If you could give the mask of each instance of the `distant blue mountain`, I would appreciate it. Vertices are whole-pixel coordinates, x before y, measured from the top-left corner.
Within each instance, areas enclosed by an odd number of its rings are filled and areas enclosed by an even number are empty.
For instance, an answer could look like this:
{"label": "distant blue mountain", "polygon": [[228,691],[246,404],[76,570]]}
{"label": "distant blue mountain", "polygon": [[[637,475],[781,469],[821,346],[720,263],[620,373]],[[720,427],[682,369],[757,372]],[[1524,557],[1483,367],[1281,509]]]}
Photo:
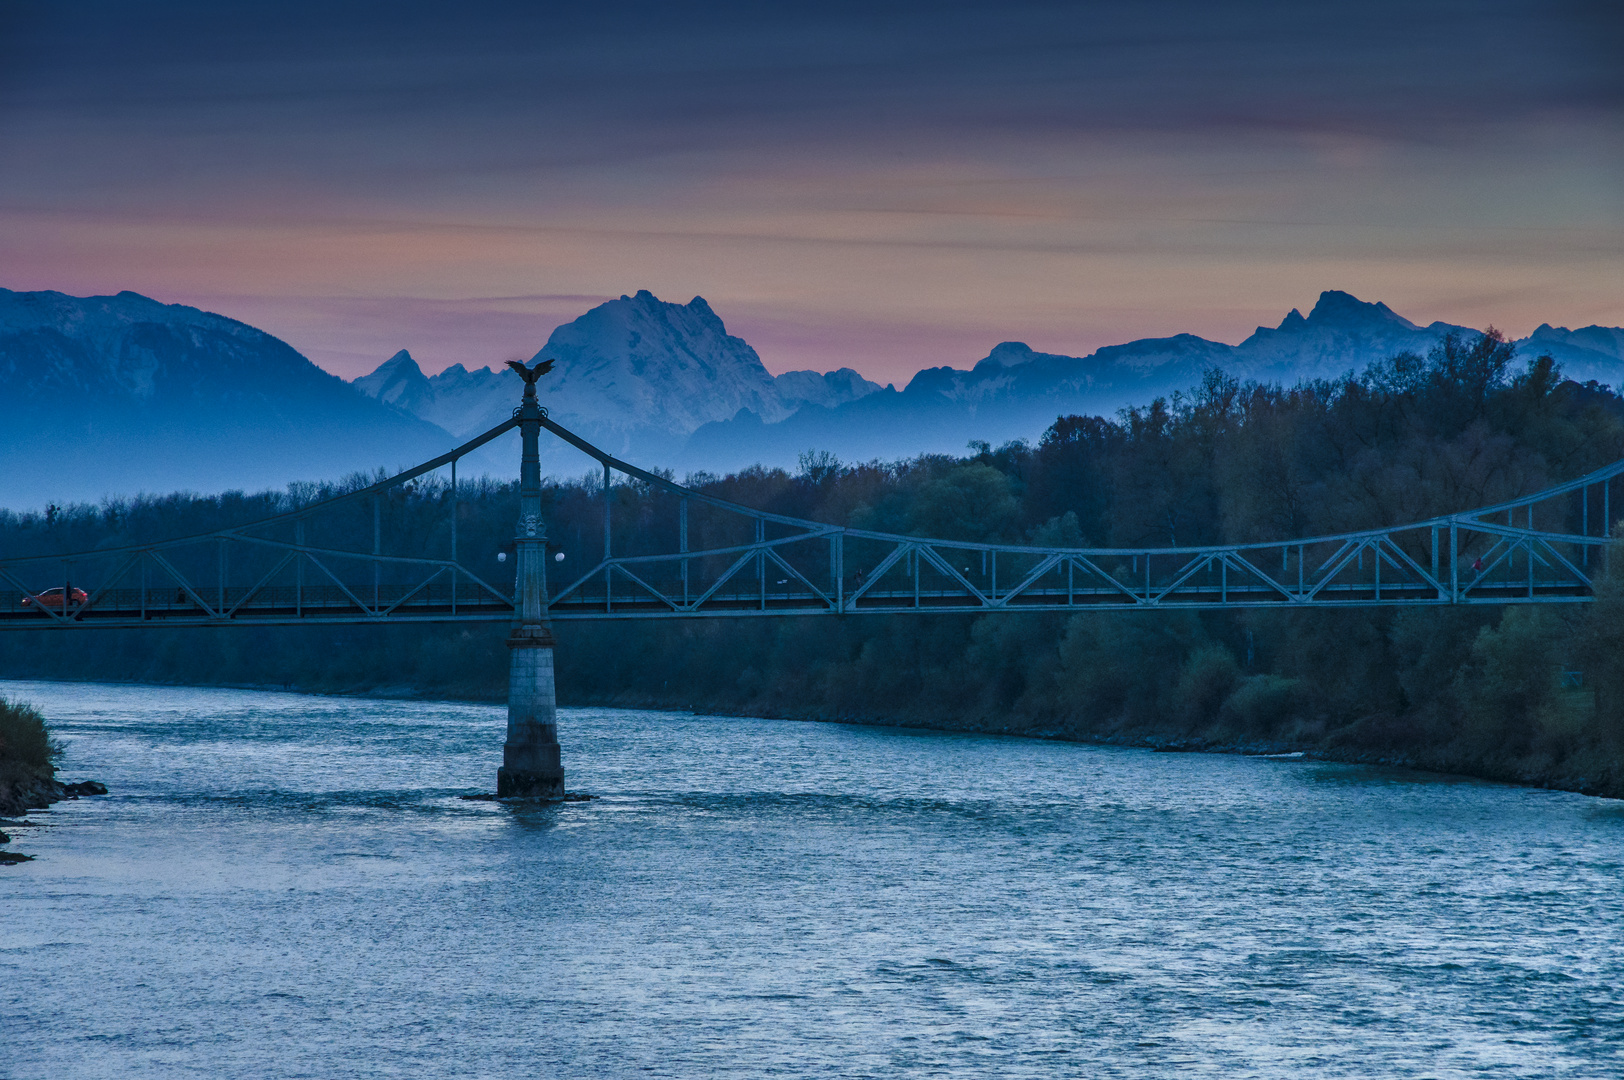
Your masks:
{"label": "distant blue mountain", "polygon": [[[1282,383],[1339,375],[1404,350],[1424,353],[1445,332],[1466,329],[1438,322],[1423,326],[1343,292],[1326,292],[1306,317],[1296,311],[1233,346],[1186,334],[1109,346],[1082,358],[1042,352],[1008,341],[967,370],[941,366],[920,371],[900,390],[871,383],[853,371],[769,373],[750,345],[731,334],[703,298],[667,304],[645,291],[608,302],[555,329],[537,355],[558,360],[557,374],[542,387],[546,406],[566,425],[637,465],[716,472],[759,463],[792,467],[806,450],[828,450],[847,460],[894,459],[926,452],[962,453],[969,440],[1036,439],[1062,413],[1107,413],[1192,387],[1214,366],[1240,378]],[[404,349],[352,385],[322,371],[284,342],[235,320],[129,293],[90,298],[0,290],[0,389],[8,414],[0,432],[0,507],[19,508],[143,491],[258,489],[419,462],[509,416],[518,396],[518,380],[504,372],[455,366],[427,377]],[[1518,345],[1524,358],[1549,352],[1571,377],[1624,384],[1624,329],[1591,326],[1573,330],[1545,325]],[[511,435],[465,463],[465,471],[514,476],[517,453]],[[579,475],[590,463],[576,451],[549,439],[543,468],[556,475]]]}
{"label": "distant blue mountain", "polygon": [[[967,371],[946,367],[921,370],[901,391],[890,389],[831,408],[806,407],[773,424],[748,411],[698,428],[688,441],[684,460],[715,470],[755,463],[790,465],[807,449],[827,449],[848,460],[887,459],[927,452],[961,453],[971,438],[996,443],[1017,439],[1035,440],[1061,414],[1109,414],[1196,386],[1209,368],[1219,368],[1239,379],[1286,384],[1340,376],[1405,350],[1425,354],[1449,330],[1472,335],[1474,330],[1437,321],[1420,327],[1380,303],[1365,303],[1345,292],[1326,291],[1306,318],[1294,308],[1276,328],[1262,327],[1234,347],[1186,334],[1105,347],[1085,357],[1039,353],[1020,342],[1005,342]],[[1517,347],[1527,359],[1546,352],[1562,363],[1568,377],[1614,384],[1624,383],[1624,330],[1592,327],[1571,331],[1543,326]]]}
{"label": "distant blue mountain", "polygon": [[[773,377],[747,342],[731,334],[702,297],[683,304],[663,302],[645,290],[610,301],[555,329],[535,357],[554,359],[558,366],[540,387],[547,407],[556,420],[612,453],[664,467],[680,464],[689,435],[706,422],[729,419],[742,410],[773,423],[809,404],[840,405],[882,389],[848,368],[824,374],[800,370]],[[511,416],[519,383],[509,371],[454,365],[434,376],[426,376],[404,349],[353,384],[363,392],[443,427],[459,438],[470,438]],[[592,463],[569,446],[550,440],[543,445],[543,468],[556,474],[578,474]],[[494,445],[469,464],[504,471],[515,453],[506,445]]]}
{"label": "distant blue mountain", "polygon": [[179,305],[167,305],[134,293],[80,299],[55,292],[0,292],[0,395],[8,415],[0,430],[0,507],[16,509],[141,492],[278,488],[293,480],[327,480],[354,472],[416,463],[450,446],[448,433],[407,413],[372,400],[269,334],[231,319]]}

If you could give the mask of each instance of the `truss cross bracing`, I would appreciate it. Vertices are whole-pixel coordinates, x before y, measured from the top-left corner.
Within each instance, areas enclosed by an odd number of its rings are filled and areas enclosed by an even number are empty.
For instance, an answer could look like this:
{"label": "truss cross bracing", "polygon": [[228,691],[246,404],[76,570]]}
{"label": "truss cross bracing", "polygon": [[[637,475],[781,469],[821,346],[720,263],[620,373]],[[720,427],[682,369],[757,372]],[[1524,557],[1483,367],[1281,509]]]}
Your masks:
{"label": "truss cross bracing", "polygon": [[[708,495],[618,460],[547,418],[543,426],[597,461],[603,472],[602,540],[574,537],[571,566],[589,565],[551,595],[551,619],[742,617],[765,615],[1162,609],[1230,607],[1324,607],[1588,602],[1608,559],[1611,492],[1624,462],[1512,502],[1396,527],[1285,541],[1207,547],[1078,549],[971,543],[851,529],[752,509]],[[202,535],[114,549],[0,559],[0,628],[473,621],[512,621],[515,612],[511,568],[492,561],[492,552],[458,552],[456,462],[517,426],[511,419],[447,454],[372,486],[269,518]],[[405,551],[385,551],[377,515],[390,491],[439,470],[450,470],[448,521]],[[647,528],[613,520],[615,474],[640,487],[655,507]],[[369,514],[373,541],[365,550],[322,542],[328,522]]]}

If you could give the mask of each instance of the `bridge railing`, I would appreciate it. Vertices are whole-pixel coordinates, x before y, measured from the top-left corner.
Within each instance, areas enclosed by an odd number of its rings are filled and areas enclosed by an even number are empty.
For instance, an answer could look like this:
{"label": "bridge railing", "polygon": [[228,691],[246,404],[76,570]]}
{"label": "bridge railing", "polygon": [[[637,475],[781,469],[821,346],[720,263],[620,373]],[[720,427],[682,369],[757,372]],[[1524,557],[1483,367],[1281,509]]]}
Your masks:
{"label": "bridge railing", "polygon": [[[459,501],[456,465],[461,458],[515,427],[509,420],[442,456],[373,484],[256,520],[197,535],[62,554],[38,554],[0,559],[0,628],[334,622],[508,620],[513,614],[512,581],[498,583],[462,560],[458,542]],[[395,550],[385,545],[382,523],[386,503],[401,488],[441,469],[450,471],[443,527],[431,540],[417,538]],[[369,534],[372,543],[355,546],[352,538]]]}
{"label": "bridge railing", "polygon": [[[737,617],[753,615],[1536,603],[1588,602],[1608,557],[1612,489],[1624,473],[1624,462],[1524,498],[1421,522],[1320,537],[1201,547],[1080,549],[966,542],[853,529],[745,507],[620,461],[547,418],[543,426],[593,458],[602,470],[603,537],[573,536],[569,565],[587,569],[554,585],[549,611],[553,619]],[[443,456],[356,491],[211,533],[91,551],[0,559],[0,628],[331,622],[506,620],[513,616],[511,565],[493,568],[486,550],[474,566],[459,547],[457,461],[516,426],[509,420]],[[442,469],[450,474],[443,515],[397,551],[385,544],[379,514],[394,490]],[[638,486],[641,515],[635,523],[614,521],[616,474]]]}
{"label": "bridge railing", "polygon": [[[1594,576],[1607,559],[1612,486],[1624,470],[1624,461],[1557,487],[1483,509],[1387,528],[1275,542],[1197,547],[1081,549],[959,542],[859,530],[761,512],[695,492],[615,459],[549,421],[547,426],[601,463],[607,488],[615,471],[675,496],[681,520],[675,550],[658,553],[614,554],[607,516],[603,558],[553,595],[553,618],[662,617],[887,612],[1294,606],[1371,606],[1583,602],[1593,598]],[[695,548],[688,544],[690,515],[700,506],[732,516],[751,532],[728,543]]]}

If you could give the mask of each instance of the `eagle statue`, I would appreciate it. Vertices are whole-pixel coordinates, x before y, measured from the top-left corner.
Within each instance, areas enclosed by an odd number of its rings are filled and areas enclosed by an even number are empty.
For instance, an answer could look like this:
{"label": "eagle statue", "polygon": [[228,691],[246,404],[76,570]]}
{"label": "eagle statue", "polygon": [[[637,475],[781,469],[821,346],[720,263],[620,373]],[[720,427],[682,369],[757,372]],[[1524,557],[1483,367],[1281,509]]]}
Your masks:
{"label": "eagle statue", "polygon": [[506,366],[516,371],[527,385],[533,385],[543,375],[551,371],[556,361],[552,359],[545,359],[536,364],[534,368],[527,368],[523,362],[515,360],[506,361]]}

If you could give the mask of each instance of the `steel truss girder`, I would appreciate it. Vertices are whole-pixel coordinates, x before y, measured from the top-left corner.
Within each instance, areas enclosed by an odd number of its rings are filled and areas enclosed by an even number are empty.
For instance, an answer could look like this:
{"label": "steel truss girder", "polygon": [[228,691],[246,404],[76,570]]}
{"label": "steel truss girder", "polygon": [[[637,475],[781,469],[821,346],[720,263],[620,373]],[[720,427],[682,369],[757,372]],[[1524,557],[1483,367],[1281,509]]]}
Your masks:
{"label": "steel truss girder", "polygon": [[[606,482],[604,558],[550,600],[553,619],[741,617],[759,615],[1244,608],[1296,608],[1586,602],[1593,599],[1592,563],[1607,559],[1611,487],[1624,472],[1624,462],[1518,500],[1407,525],[1286,541],[1201,547],[1078,549],[952,541],[846,528],[745,507],[681,485],[612,457],[546,417],[542,426],[601,463],[607,483],[615,471],[682,500],[679,550],[637,556],[613,553]],[[0,583],[29,596],[28,574],[61,569],[63,584],[101,564],[87,603],[63,610],[0,604],[0,628],[483,621],[510,621],[515,598],[453,558],[431,558],[339,549],[303,543],[303,526],[342,504],[370,499],[451,463],[515,427],[511,419],[445,455],[355,492],[219,532],[109,550],[0,560]],[[755,541],[690,550],[687,544],[690,503],[751,524]],[[175,561],[189,550],[214,545],[216,582],[201,579],[195,550],[190,572]],[[237,564],[268,558],[243,584],[229,581],[232,552],[257,552]],[[147,582],[155,569],[177,597],[167,602]],[[135,598],[119,585],[139,570],[141,585]],[[1593,535],[1588,522],[1599,501],[1603,528]],[[370,586],[344,568],[372,573]],[[291,603],[283,579],[297,576]],[[1576,516],[1568,497],[1577,493],[1583,505]],[[293,541],[278,533],[288,525],[299,530]],[[324,584],[305,584],[306,569]]]}
{"label": "steel truss girder", "polygon": [[[18,591],[0,602],[0,629],[89,626],[118,627],[268,624],[422,622],[511,620],[514,598],[456,559],[392,554],[380,549],[357,551],[303,543],[303,526],[344,504],[380,499],[388,491],[451,463],[515,427],[509,420],[446,454],[370,486],[294,510],[211,533],[95,551],[0,560],[0,581]],[[25,575],[59,574],[66,590],[74,587],[68,579],[93,584],[85,603],[62,610],[21,602],[34,588]],[[230,574],[247,563],[253,575],[240,581]],[[216,580],[210,584],[201,576],[213,570]],[[317,583],[306,583],[306,570]]]}

